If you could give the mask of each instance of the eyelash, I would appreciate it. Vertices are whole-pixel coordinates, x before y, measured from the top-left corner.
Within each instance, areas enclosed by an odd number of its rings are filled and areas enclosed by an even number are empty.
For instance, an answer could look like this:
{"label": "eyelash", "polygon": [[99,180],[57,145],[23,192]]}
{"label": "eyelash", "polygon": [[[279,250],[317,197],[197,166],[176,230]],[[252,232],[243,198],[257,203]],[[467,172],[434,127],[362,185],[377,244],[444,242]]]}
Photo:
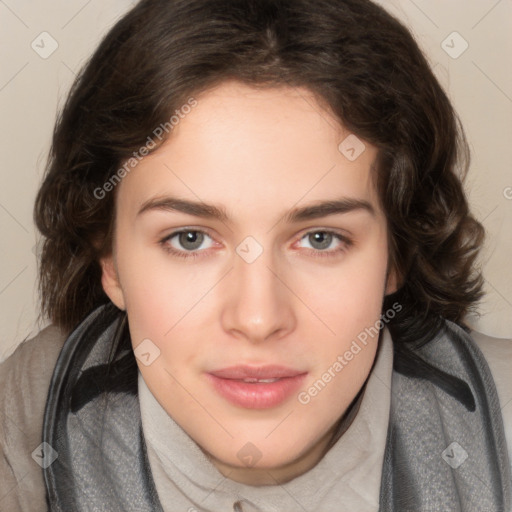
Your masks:
{"label": "eyelash", "polygon": [[[321,250],[309,249],[308,251],[313,252],[313,257],[325,258],[326,257],[334,257],[344,252],[353,245],[353,241],[349,238],[334,231],[317,229],[305,233],[299,240],[302,240],[311,234],[320,233],[331,235],[339,240],[343,244],[342,247],[334,250]],[[203,256],[199,254],[207,250],[185,251],[179,251],[167,245],[167,242],[176,236],[182,233],[188,233],[190,232],[203,234],[212,238],[207,232],[197,229],[184,229],[173,232],[159,241],[159,243],[166,252],[174,256],[185,259],[195,259]]]}

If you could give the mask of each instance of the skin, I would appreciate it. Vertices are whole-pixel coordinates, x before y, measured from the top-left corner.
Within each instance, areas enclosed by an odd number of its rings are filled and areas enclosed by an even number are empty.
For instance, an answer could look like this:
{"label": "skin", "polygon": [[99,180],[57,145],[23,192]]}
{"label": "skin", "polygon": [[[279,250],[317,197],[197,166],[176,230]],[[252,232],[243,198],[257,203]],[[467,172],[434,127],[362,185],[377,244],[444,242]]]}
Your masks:
{"label": "skin", "polygon": [[[226,82],[197,97],[198,105],[175,127],[169,139],[158,150],[145,158],[122,180],[116,191],[116,223],[112,255],[102,260],[104,290],[118,307],[127,311],[133,348],[149,337],[161,353],[148,367],[136,359],[142,376],[161,406],[192,438],[226,478],[252,485],[269,485],[286,482],[309,470],[321,459],[336,424],[363,385],[371,369],[378,344],[375,337],[306,405],[299,403],[296,393],[277,407],[255,410],[235,406],[218,394],[207,381],[205,372],[243,363],[252,365],[279,364],[308,372],[302,391],[310,388],[350,346],[357,335],[380,319],[384,295],[397,290],[393,272],[388,272],[387,223],[373,185],[370,168],[377,154],[376,148],[365,142],[366,150],[352,163],[337,148],[349,134],[317,101],[307,89],[283,87],[260,90],[235,82]],[[369,202],[375,213],[360,209],[288,224],[283,217],[293,209],[343,197]],[[204,218],[174,210],[150,209],[138,215],[141,206],[151,199],[168,195],[223,207],[229,220]],[[257,240],[264,252],[250,264],[235,251],[248,235]],[[177,236],[161,244],[161,240],[183,227],[207,233],[195,246]],[[257,464],[248,468],[236,454],[250,441],[262,454]],[[322,244],[321,233],[327,229],[352,240],[350,246],[334,236]],[[168,246],[190,257],[183,259],[164,250]]]}

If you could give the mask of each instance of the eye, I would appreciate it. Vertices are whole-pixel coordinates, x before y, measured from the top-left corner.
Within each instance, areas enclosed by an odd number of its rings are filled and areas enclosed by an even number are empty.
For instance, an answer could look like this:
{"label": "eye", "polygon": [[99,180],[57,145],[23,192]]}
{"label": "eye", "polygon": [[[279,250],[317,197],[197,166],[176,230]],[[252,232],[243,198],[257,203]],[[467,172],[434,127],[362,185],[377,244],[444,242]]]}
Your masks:
{"label": "eye", "polygon": [[204,242],[212,239],[208,234],[202,231],[190,229],[178,231],[172,233],[159,242],[166,251],[175,255],[186,258],[189,257],[196,257],[199,249],[206,250],[212,246],[211,241],[209,245],[203,246]]}
{"label": "eye", "polygon": [[315,252],[317,256],[333,256],[345,251],[352,245],[352,241],[347,237],[332,231],[322,230],[315,231],[310,231],[303,236],[300,241],[305,241],[310,244],[310,248]]}
{"label": "eye", "polygon": [[[207,250],[213,246],[213,239],[204,231],[193,229],[184,229],[174,232],[159,241],[159,243],[165,251],[175,256],[183,258],[194,258],[199,257],[208,252]],[[353,243],[350,239],[345,236],[335,232],[327,230],[317,230],[306,233],[299,241],[299,243],[305,241],[310,244],[310,247],[304,247],[315,257],[334,257],[346,251]]]}

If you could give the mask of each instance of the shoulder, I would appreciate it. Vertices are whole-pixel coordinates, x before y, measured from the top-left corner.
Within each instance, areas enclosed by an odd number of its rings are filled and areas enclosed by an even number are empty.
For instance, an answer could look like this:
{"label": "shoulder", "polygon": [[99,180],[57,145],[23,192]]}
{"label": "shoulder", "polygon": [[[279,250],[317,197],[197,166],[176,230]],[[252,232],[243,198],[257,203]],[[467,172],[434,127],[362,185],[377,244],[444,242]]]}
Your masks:
{"label": "shoulder", "polygon": [[512,464],[512,361],[512,339],[504,339],[491,337],[473,330],[470,335],[483,354],[491,371],[492,376],[496,386],[504,423],[509,455],[511,464]]}
{"label": "shoulder", "polygon": [[[46,395],[56,361],[67,335],[55,325],[50,325],[42,330],[35,336],[22,342],[10,356],[0,364],[0,388],[4,391],[0,397],[0,406],[2,410],[20,411],[22,405],[29,403],[39,409],[39,398]],[[33,407],[30,411],[25,411],[32,415]],[[22,397],[22,404],[17,400]]]}
{"label": "shoulder", "polygon": [[50,325],[33,337],[22,342],[10,356],[0,364],[0,440],[0,479],[2,486],[0,493],[0,502],[13,511],[23,510],[32,511],[45,509],[45,503],[39,501],[44,498],[44,491],[41,467],[33,460],[31,454],[40,445],[42,438],[42,426],[47,394],[57,358],[67,336],[61,329],[54,325]]}

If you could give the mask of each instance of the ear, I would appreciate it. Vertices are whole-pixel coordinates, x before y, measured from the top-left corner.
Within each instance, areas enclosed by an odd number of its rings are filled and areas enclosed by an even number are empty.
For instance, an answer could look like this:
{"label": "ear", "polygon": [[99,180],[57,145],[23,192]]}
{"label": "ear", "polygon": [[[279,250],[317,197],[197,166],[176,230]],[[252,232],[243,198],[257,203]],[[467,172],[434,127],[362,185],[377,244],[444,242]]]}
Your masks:
{"label": "ear", "polygon": [[126,310],[124,295],[119,280],[118,275],[113,256],[112,255],[104,257],[99,260],[102,268],[102,279],[101,277],[102,286],[106,294],[117,307],[122,310]]}
{"label": "ear", "polygon": [[397,291],[399,287],[398,280],[397,272],[393,264],[388,269],[386,278],[386,282],[385,295],[389,295]]}

